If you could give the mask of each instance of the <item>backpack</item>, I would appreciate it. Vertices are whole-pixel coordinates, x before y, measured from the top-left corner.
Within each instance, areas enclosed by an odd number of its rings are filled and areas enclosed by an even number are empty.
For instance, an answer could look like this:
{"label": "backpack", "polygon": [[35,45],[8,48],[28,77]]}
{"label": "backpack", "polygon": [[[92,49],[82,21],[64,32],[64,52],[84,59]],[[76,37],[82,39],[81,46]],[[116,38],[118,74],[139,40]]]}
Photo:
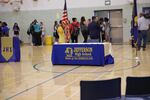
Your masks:
{"label": "backpack", "polygon": [[72,24],[73,28],[72,33],[72,35],[77,36],[79,35],[79,29],[76,25]]}

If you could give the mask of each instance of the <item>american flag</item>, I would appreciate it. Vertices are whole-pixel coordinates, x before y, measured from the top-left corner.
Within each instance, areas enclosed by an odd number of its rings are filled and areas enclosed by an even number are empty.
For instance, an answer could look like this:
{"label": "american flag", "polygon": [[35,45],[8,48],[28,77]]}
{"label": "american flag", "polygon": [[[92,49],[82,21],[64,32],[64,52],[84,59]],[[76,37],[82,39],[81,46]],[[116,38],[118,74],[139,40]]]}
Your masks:
{"label": "american flag", "polygon": [[66,0],[65,0],[64,9],[62,19],[62,21],[65,25],[68,21],[68,16],[67,9],[67,5]]}

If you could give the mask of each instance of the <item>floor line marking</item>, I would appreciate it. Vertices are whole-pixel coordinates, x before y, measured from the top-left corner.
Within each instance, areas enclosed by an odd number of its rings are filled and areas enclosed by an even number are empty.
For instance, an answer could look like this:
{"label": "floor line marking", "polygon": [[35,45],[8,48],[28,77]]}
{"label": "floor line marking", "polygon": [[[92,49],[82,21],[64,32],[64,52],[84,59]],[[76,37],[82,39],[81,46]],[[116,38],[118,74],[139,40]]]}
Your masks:
{"label": "floor line marking", "polygon": [[65,72],[55,76],[49,79],[35,85],[20,92],[18,92],[18,93],[7,98],[5,99],[8,100],[9,100],[19,95],[32,89],[36,87],[44,84],[54,79],[59,77],[72,71],[80,67],[81,66],[77,66],[77,67],[71,69]]}
{"label": "floor line marking", "polygon": [[[49,96],[53,95],[67,86],[70,85],[75,82],[84,77],[85,77],[87,76],[83,76],[81,77],[80,77],[66,85],[58,89],[52,93],[48,95],[43,98],[44,100],[48,98]],[[98,67],[93,70],[94,71],[95,71],[99,68]],[[87,75],[88,75],[88,74],[87,73]]]}
{"label": "floor line marking", "polygon": [[[135,60],[136,64],[136,65],[133,66],[125,69],[114,70],[116,68],[112,68],[112,70],[111,71],[107,71],[108,73],[106,74],[113,72],[113,69],[114,71],[114,72],[123,70],[127,70],[132,69],[139,66],[140,65],[140,61],[136,59],[132,59],[130,60]],[[76,91],[76,92],[72,94],[69,98],[66,99],[69,100],[78,93],[80,92],[78,91]],[[95,80],[99,78],[104,76],[106,73],[103,74],[95,79]]]}

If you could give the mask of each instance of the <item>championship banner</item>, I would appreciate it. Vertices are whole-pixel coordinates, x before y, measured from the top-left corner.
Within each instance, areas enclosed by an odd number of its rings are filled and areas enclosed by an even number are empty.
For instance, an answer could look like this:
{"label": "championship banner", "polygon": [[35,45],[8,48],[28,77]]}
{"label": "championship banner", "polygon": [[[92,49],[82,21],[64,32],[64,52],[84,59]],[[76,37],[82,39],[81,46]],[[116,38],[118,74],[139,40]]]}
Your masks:
{"label": "championship banner", "polygon": [[3,62],[16,62],[20,61],[20,41],[18,37],[12,37],[14,38],[10,37],[1,37],[0,46],[0,63]]}
{"label": "championship banner", "polygon": [[13,39],[10,37],[2,37],[1,40],[1,53],[2,55],[5,59],[7,62],[13,55]]}

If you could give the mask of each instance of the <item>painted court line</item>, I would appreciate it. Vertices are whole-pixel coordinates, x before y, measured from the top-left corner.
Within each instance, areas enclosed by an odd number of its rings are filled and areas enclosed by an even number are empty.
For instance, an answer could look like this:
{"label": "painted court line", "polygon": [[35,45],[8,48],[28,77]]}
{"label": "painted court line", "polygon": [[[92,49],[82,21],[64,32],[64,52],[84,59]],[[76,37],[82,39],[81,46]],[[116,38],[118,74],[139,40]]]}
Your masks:
{"label": "painted court line", "polygon": [[[129,68],[123,69],[114,70],[116,68],[112,68],[112,70],[108,71],[95,79],[96,80],[104,76],[109,73],[113,72],[113,69],[114,71],[114,72],[123,70],[127,70],[132,69],[139,66],[140,65],[140,61],[138,61],[134,60],[136,61],[136,65],[133,66]],[[77,95],[80,91],[77,91],[74,93],[68,98],[65,100],[70,100],[73,96]],[[133,59],[132,58],[132,60],[133,60]]]}
{"label": "painted court line", "polygon": [[[59,91],[72,84],[82,78],[86,77],[87,76],[83,76],[81,77],[80,77],[73,81],[62,87],[58,89],[52,93],[48,95],[43,98],[44,100],[53,95]],[[99,68],[96,68],[92,71],[95,71]],[[88,74],[87,73],[87,75],[88,75]]]}
{"label": "painted court line", "polygon": [[17,94],[11,96],[5,99],[8,100],[9,100],[17,96],[30,90],[36,87],[44,84],[54,79],[59,77],[72,71],[80,67],[81,66],[76,66],[78,67],[72,68],[72,69],[60,74],[50,78],[50,79],[44,81],[33,86],[22,91],[17,93]]}

